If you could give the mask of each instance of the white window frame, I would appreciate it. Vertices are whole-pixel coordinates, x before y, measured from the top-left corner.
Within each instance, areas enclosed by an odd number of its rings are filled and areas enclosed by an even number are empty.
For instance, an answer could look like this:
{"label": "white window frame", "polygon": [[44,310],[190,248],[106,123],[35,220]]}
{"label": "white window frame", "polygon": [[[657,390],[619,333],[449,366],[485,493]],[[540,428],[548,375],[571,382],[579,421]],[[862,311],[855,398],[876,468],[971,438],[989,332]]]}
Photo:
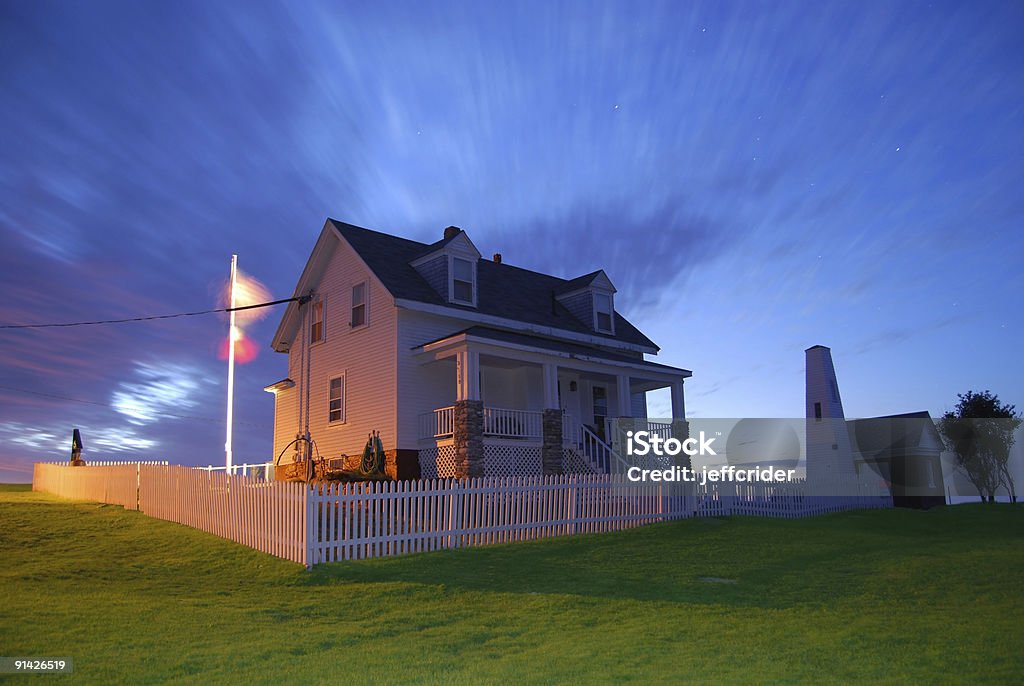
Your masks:
{"label": "white window frame", "polygon": [[[341,425],[347,423],[347,370],[328,378],[328,425]],[[332,419],[332,414],[334,411],[331,405],[335,400],[332,395],[332,387],[335,380],[340,380],[340,398],[338,398],[340,406],[337,411],[340,413],[340,417],[336,419]]]}
{"label": "white window frame", "polygon": [[[368,279],[352,285],[350,291],[350,328],[354,330],[364,328],[369,325],[369,292]],[[356,307],[354,298],[355,290],[358,286],[362,286],[363,296],[363,302],[360,304],[363,309],[363,322],[360,324],[354,324],[354,312]]]}
{"label": "white window frame", "polygon": [[[314,345],[322,343],[326,340],[326,299],[322,296],[316,296],[310,303],[310,307],[309,336],[310,344]],[[320,335],[319,339],[313,340],[313,328],[316,323],[313,319],[318,304],[320,308]]]}
{"label": "white window frame", "polygon": [[[451,255],[449,258],[448,270],[449,274],[448,282],[449,288],[449,302],[476,307],[477,303],[477,265],[475,260],[459,256]],[[470,282],[472,294],[471,300],[460,300],[455,297],[455,265],[458,260],[464,261],[470,265],[470,274],[471,278]]]}
{"label": "white window frame", "polygon": [[[592,298],[593,312],[594,317],[593,324],[594,330],[600,333],[615,334],[614,298],[613,294],[600,291],[595,291]],[[598,299],[601,297],[606,297],[609,305],[609,328],[605,329],[600,327],[599,322]]]}

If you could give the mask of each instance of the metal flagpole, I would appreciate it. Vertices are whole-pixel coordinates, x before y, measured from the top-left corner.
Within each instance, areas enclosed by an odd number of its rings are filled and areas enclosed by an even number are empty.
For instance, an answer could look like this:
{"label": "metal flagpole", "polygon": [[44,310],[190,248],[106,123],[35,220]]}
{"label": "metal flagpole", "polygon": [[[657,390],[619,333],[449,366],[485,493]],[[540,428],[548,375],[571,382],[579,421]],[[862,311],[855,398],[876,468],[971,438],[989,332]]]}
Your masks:
{"label": "metal flagpole", "polygon": [[234,376],[235,346],[237,335],[235,323],[235,291],[237,271],[237,255],[232,255],[231,261],[229,307],[231,308],[230,317],[228,343],[228,364],[226,438],[225,448],[226,458],[226,473],[230,474],[232,470],[232,441]]}

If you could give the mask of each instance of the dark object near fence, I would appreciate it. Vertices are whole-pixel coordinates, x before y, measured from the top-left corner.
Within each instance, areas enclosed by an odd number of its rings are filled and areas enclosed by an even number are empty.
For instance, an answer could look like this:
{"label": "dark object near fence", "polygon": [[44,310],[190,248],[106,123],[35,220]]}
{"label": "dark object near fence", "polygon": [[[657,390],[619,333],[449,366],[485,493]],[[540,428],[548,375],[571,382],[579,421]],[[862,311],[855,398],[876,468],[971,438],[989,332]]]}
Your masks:
{"label": "dark object near fence", "polygon": [[79,429],[75,428],[73,431],[72,447],[70,465],[73,466],[85,466],[85,461],[81,458],[81,454],[84,447],[81,437]]}

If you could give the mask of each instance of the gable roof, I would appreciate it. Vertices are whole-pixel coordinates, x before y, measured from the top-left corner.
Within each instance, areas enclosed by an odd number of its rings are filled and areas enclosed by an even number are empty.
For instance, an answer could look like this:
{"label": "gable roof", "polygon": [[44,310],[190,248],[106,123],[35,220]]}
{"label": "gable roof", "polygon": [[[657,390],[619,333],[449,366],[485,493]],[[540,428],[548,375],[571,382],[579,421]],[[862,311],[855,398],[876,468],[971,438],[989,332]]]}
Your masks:
{"label": "gable roof", "polygon": [[630,344],[656,350],[657,346],[619,313],[615,313],[615,335],[596,332],[578,319],[555,298],[557,294],[566,292],[565,286],[589,277],[590,281],[602,274],[601,270],[571,281],[510,265],[482,259],[477,263],[477,307],[452,304],[435,291],[410,263],[418,258],[437,250],[445,241],[430,245],[329,219],[328,223],[346,240],[394,298],[493,316]]}
{"label": "gable roof", "polygon": [[597,282],[603,287],[610,287],[613,292],[616,292],[604,271],[599,269],[591,273],[574,278],[565,282],[558,291],[558,295],[566,294],[583,289]]}
{"label": "gable roof", "polygon": [[426,246],[424,251],[419,255],[410,261],[414,263],[439,253],[450,244],[457,241],[464,243],[467,248],[479,257],[479,252],[468,236],[462,229],[453,226],[446,229],[446,233],[450,230],[455,230],[452,234]]}

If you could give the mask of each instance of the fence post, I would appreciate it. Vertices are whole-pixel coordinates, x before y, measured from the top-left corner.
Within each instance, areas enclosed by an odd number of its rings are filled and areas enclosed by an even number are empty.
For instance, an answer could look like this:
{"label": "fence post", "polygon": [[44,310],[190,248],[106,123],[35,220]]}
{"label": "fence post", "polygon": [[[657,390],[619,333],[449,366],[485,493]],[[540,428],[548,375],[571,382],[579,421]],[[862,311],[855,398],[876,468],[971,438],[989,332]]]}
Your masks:
{"label": "fence post", "polygon": [[300,485],[304,499],[303,508],[304,527],[303,528],[304,533],[303,540],[303,561],[308,571],[315,564],[313,556],[313,548],[317,537],[315,534],[315,519],[313,511],[314,503],[314,499],[312,496],[312,487],[304,483]]}
{"label": "fence post", "polygon": [[451,490],[449,498],[448,537],[448,548],[454,548],[459,547],[459,538],[456,532],[457,530],[456,523],[461,521],[461,495],[459,491],[460,479],[453,479],[451,482]]}
{"label": "fence post", "polygon": [[578,482],[578,478],[574,475],[569,475],[566,483],[569,491],[567,495],[567,510],[568,524],[566,528],[567,533],[572,535],[577,533],[578,512],[577,497],[578,490],[576,486]]}
{"label": "fence post", "polygon": [[719,482],[718,488],[721,495],[722,503],[722,515],[727,516],[732,515],[735,507],[735,483],[730,481]]}

